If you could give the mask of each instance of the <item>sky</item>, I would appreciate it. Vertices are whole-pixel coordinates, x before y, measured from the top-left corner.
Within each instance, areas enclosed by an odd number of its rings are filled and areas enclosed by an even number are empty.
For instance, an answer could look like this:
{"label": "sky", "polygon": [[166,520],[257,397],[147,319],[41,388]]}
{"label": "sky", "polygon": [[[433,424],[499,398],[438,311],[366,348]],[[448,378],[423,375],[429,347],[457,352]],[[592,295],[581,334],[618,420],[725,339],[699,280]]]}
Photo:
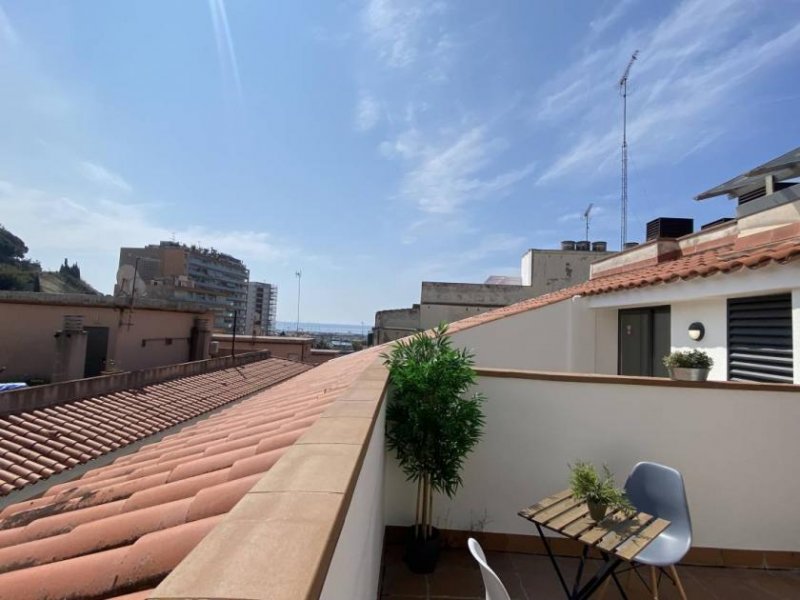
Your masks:
{"label": "sky", "polygon": [[243,259],[253,279],[278,284],[278,319],[297,319],[297,270],[301,270],[301,321],[372,324],[375,311],[418,303],[421,281],[483,282],[489,275],[519,275],[520,258],[528,248],[554,248],[563,239],[583,239],[582,211],[593,202],[590,237],[619,247],[621,103],[617,82],[634,50],[640,51],[631,72],[628,101],[629,173],[628,240],[643,241],[646,222],[660,216],[694,218],[697,226],[734,213],[734,202],[724,197],[696,203],[693,196],[797,146],[800,139],[800,0],[577,1],[369,0],[357,1],[139,0],[135,2],[0,0],[0,223],[22,238],[45,269],[55,269],[66,258],[79,263],[84,279],[107,294],[113,290],[120,248],[172,239],[215,248]]}

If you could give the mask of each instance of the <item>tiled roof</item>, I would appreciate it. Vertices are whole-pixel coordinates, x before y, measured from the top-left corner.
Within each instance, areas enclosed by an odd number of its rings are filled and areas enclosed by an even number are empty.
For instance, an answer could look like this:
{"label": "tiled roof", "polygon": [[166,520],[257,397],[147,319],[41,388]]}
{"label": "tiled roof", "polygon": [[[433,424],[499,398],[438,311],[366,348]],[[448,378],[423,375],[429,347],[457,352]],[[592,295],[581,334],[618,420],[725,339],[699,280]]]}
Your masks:
{"label": "tiled roof", "polygon": [[101,468],[89,471],[79,480],[51,487],[43,497],[7,507],[0,515],[0,599],[26,600],[65,599],[143,599],[200,542],[340,394],[377,358],[378,347],[336,359],[279,384]]}
{"label": "tiled roof", "polygon": [[729,241],[722,245],[702,251],[690,253],[668,261],[598,277],[577,285],[473,316],[454,323],[449,327],[452,333],[509,316],[525,312],[564,300],[577,295],[585,296],[602,294],[693,279],[699,277],[709,277],[724,273],[730,273],[745,269],[755,269],[772,264],[782,264],[800,259],[800,236],[789,238],[743,249],[737,249],[736,243]]}
{"label": "tiled roof", "polygon": [[270,358],[241,366],[168,381],[143,387],[75,401],[0,418],[0,497],[111,452],[306,371],[313,367],[297,362],[274,358]]}

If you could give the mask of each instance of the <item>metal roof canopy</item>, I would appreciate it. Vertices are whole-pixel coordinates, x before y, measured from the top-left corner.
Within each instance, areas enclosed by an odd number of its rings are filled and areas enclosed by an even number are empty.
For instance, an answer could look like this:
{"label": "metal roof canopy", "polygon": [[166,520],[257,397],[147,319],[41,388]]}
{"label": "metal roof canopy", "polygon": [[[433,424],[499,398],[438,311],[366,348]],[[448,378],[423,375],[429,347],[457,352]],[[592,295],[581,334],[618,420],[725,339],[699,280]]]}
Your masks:
{"label": "metal roof canopy", "polygon": [[695,196],[695,200],[702,200],[724,194],[734,197],[736,192],[749,191],[764,186],[764,177],[772,175],[776,182],[800,176],[800,146],[724,183]]}

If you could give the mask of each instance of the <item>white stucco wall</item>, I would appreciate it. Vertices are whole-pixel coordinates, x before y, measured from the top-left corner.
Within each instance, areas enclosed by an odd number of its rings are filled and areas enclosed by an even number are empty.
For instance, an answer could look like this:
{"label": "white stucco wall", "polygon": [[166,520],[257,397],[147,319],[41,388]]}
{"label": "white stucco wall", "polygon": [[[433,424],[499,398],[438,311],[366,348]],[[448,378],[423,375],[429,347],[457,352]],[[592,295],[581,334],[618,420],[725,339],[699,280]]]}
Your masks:
{"label": "white stucco wall", "polygon": [[590,310],[585,299],[577,297],[540,308],[486,323],[476,327],[453,333],[454,345],[470,347],[476,353],[476,363],[479,367],[616,374],[617,353],[616,309]]}
{"label": "white stucco wall", "polygon": [[521,260],[521,269],[520,273],[522,285],[526,286],[530,286],[532,282],[532,266],[533,252],[534,251],[530,250],[524,254]]}
{"label": "white stucco wall", "polygon": [[320,596],[321,600],[351,600],[355,598],[378,598],[385,525],[384,512],[385,402],[377,418],[348,511],[336,546]]}
{"label": "white stucco wall", "polygon": [[794,384],[800,384],[800,289],[795,289],[792,293],[792,319],[793,341],[793,358],[794,380]]}
{"label": "white stucco wall", "polygon": [[[679,302],[671,304],[671,351],[680,351],[700,349],[708,353],[714,363],[708,379],[723,381],[727,379],[727,301],[724,297],[715,299],[687,302]],[[705,337],[699,341],[693,341],[688,334],[688,327],[694,322],[701,322],[705,328]]]}
{"label": "white stucco wall", "polygon": [[[639,460],[657,461],[678,468],[684,476],[694,526],[694,546],[765,550],[800,551],[800,523],[796,507],[800,491],[800,479],[793,476],[800,451],[797,424],[800,420],[800,393],[746,391],[742,390],[546,381],[481,377],[478,386],[489,398],[485,406],[486,426],[484,438],[467,461],[463,472],[464,486],[453,501],[438,497],[434,503],[438,527],[466,530],[475,528],[498,533],[535,534],[534,527],[516,515],[519,509],[568,486],[568,465],[579,458],[608,463],[622,485],[626,475]],[[387,525],[407,525],[413,520],[414,490],[399,470],[394,459],[388,456],[386,471]]]}

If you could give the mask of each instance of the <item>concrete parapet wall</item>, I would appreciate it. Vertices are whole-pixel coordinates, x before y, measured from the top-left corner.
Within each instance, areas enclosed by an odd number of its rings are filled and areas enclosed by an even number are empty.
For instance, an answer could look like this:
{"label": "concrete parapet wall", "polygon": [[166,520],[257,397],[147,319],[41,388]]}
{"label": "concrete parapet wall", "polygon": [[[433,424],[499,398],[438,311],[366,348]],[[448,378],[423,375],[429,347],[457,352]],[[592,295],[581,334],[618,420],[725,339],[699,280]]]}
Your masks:
{"label": "concrete parapet wall", "polygon": [[423,281],[421,289],[421,304],[445,304],[494,307],[504,306],[532,297],[534,293],[529,286],[436,282]]}
{"label": "concrete parapet wall", "polygon": [[170,365],[135,371],[128,371],[106,375],[51,384],[0,393],[0,415],[4,415],[34,410],[61,404],[78,399],[102,395],[128,389],[137,388],[169,380],[196,375],[246,364],[270,358],[272,354],[268,351],[256,351],[232,356],[225,356],[204,360]]}

